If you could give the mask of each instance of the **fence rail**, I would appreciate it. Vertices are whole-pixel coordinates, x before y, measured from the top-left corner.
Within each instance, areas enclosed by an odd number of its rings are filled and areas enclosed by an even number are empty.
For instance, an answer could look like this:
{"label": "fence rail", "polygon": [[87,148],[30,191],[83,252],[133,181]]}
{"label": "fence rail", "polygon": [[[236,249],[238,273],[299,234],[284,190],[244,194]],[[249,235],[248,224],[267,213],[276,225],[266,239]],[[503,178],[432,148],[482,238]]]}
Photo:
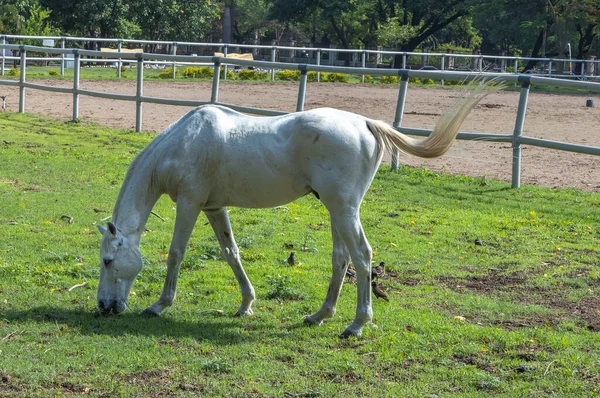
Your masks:
{"label": "fence rail", "polygon": [[[423,136],[431,134],[431,130],[402,127],[405,102],[408,90],[408,82],[410,77],[444,80],[466,80],[481,77],[496,78],[507,83],[517,83],[521,85],[519,101],[513,134],[487,134],[468,132],[460,132],[457,138],[463,140],[482,140],[494,142],[511,142],[513,151],[512,178],[512,186],[517,189],[520,185],[521,165],[521,144],[600,156],[600,147],[587,146],[523,136],[523,128],[531,84],[581,88],[595,92],[600,92],[600,83],[581,81],[560,80],[532,75],[523,75],[499,73],[392,69],[336,67],[331,66],[244,60],[224,57],[204,56],[163,55],[154,53],[121,53],[122,59],[135,62],[137,70],[135,95],[116,94],[79,89],[82,55],[99,58],[113,57],[115,53],[76,49],[51,49],[44,47],[18,45],[0,45],[0,49],[19,50],[19,81],[0,79],[0,86],[19,86],[19,112],[25,112],[26,89],[32,89],[73,94],[73,119],[79,118],[79,96],[83,95],[136,102],[136,132],[142,131],[142,119],[143,103],[185,106],[197,106],[207,104],[220,104],[242,112],[268,116],[281,115],[288,112],[277,111],[222,103],[218,101],[220,74],[220,66],[226,65],[250,66],[273,70],[277,69],[300,70],[300,76],[296,111],[302,111],[304,107],[308,71],[344,73],[378,76],[400,76],[398,97],[393,125],[397,130],[407,134]],[[148,97],[143,94],[144,63],[158,61],[173,63],[198,64],[210,64],[214,68],[212,88],[210,101],[195,101]],[[74,69],[73,88],[47,86],[26,81],[27,61],[37,61],[37,57],[27,57],[28,52],[61,54],[61,60],[66,55],[73,55],[72,60]],[[393,152],[392,157],[392,168],[398,168],[398,152]]]}
{"label": "fence rail", "polygon": [[[265,59],[269,58],[271,62],[289,61],[293,63],[339,66],[339,62],[354,67],[374,67],[385,66],[384,57],[391,59],[389,66],[398,69],[414,69],[435,67],[440,70],[468,70],[478,72],[489,70],[506,73],[510,69],[517,74],[520,63],[532,61],[536,66],[525,72],[544,76],[569,79],[588,80],[600,79],[600,61],[593,56],[586,60],[566,58],[538,58],[501,55],[467,54],[459,54],[451,52],[406,52],[377,49],[348,49],[248,44],[213,43],[174,41],[141,40],[117,38],[94,38],[63,36],[44,36],[0,35],[1,44],[8,44],[10,40],[19,44],[25,40],[33,40],[52,41],[51,47],[56,50],[54,42],[59,43],[61,49],[65,49],[68,43],[73,43],[72,47],[79,47],[84,43],[111,43],[116,46],[117,53],[111,52],[113,60],[104,62],[117,62],[120,68],[122,55],[125,54],[123,46],[129,44],[144,46],[153,45],[171,48],[171,55],[176,55],[186,46],[188,54],[193,54],[193,49],[198,48],[203,51],[219,51],[226,56],[234,52],[247,51],[261,55]],[[1,72],[3,77],[5,60],[16,59],[6,55],[3,48],[1,61],[2,65]],[[64,74],[64,63],[68,62],[62,57],[61,61],[61,74]],[[401,58],[400,66],[394,63],[397,57]],[[341,60],[340,55],[349,58]]]}

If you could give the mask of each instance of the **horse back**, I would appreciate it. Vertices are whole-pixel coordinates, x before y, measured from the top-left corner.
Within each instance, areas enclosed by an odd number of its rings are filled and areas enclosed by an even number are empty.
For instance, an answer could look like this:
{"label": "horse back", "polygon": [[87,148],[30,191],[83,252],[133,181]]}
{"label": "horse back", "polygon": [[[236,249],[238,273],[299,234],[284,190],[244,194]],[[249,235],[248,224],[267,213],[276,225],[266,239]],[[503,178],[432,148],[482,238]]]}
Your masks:
{"label": "horse back", "polygon": [[204,106],[193,110],[168,129],[156,152],[160,153],[156,171],[166,183],[165,191],[173,197],[173,192],[190,191],[201,201],[215,207],[234,205],[242,207],[271,207],[289,202],[312,191],[316,180],[330,179],[355,184],[352,179],[371,179],[379,162],[376,141],[367,128],[365,118],[351,113],[326,108],[274,117],[258,117],[248,116],[220,106]]}

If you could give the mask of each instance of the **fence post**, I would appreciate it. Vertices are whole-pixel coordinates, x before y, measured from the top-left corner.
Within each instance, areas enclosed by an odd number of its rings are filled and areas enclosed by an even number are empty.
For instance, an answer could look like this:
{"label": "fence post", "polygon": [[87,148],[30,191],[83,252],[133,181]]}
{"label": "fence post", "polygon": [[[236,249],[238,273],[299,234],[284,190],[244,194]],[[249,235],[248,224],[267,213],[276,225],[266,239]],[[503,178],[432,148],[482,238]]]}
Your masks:
{"label": "fence post", "polygon": [[79,117],[79,95],[78,91],[80,86],[80,55],[78,49],[74,49],[73,52],[74,56],[73,59],[74,65],[73,63],[74,70],[73,91],[74,89],[73,96],[73,120],[77,120]]}
{"label": "fence post", "polygon": [[[363,69],[366,68],[366,54],[367,56],[366,50],[364,50],[362,51],[362,55],[361,64]],[[365,81],[365,76],[363,73],[361,76],[361,83],[364,83]]]}
{"label": "fence post", "polygon": [[211,103],[216,103],[218,100],[218,96],[220,77],[220,62],[219,57],[213,57],[214,66],[213,81],[211,96]]}
{"label": "fence post", "polygon": [[[176,62],[174,61],[172,65],[172,79],[175,80],[176,78]],[[175,41],[173,44],[173,51],[172,53],[174,56],[177,55],[177,44]]]}
{"label": "fence post", "polygon": [[141,132],[142,128],[142,107],[143,103],[142,99],[143,93],[143,87],[144,63],[142,53],[136,53],[137,61],[137,73],[136,96],[136,132]]}
{"label": "fence post", "polygon": [[[276,46],[272,46],[271,53],[271,60],[272,62],[276,62]],[[275,80],[275,70],[273,67],[271,70],[271,80]]]}
{"label": "fence post", "polygon": [[520,137],[522,136],[530,86],[530,76],[520,75],[517,80],[521,82],[521,87],[514,132],[513,131],[512,144],[513,152],[512,175],[512,188],[520,188],[521,162],[521,148]]}
{"label": "fence post", "polygon": [[[441,59],[441,70],[444,71],[445,69],[445,54],[442,54]],[[441,84],[443,87],[444,83],[444,79],[441,79]]]}
{"label": "fence post", "polygon": [[[225,63],[224,65],[223,63],[224,73],[223,79],[226,80],[227,80],[228,65]],[[223,48],[223,52],[225,59],[228,55],[228,44],[224,44]]]}
{"label": "fence post", "polygon": [[19,93],[19,113],[25,113],[25,89],[24,84],[26,80],[26,52],[22,44],[20,47],[20,64],[21,62]]}
{"label": "fence post", "polygon": [[[316,65],[319,66],[321,62],[321,55],[322,51],[321,48],[318,48],[317,50],[317,54]],[[317,82],[320,82],[320,71],[318,71],[317,74]]]}
{"label": "fence post", "polygon": [[[5,74],[5,50],[3,47],[2,52],[1,71],[1,75],[4,76]],[[6,35],[2,35],[2,44],[5,45],[6,43]]]}
{"label": "fence post", "polygon": [[[394,118],[393,127],[397,129],[401,126],[402,122],[407,92],[409,77],[409,73],[407,69],[402,69],[397,72],[401,78],[396,109]],[[397,170],[399,163],[399,152],[395,147],[392,152],[391,166],[392,170]]]}
{"label": "fence post", "polygon": [[406,69],[407,67],[407,55],[408,54],[404,53],[402,55],[402,69]]}
{"label": "fence post", "polygon": [[296,112],[299,112],[304,110],[305,97],[306,93],[307,79],[307,66],[302,64],[297,67],[301,71],[299,87],[297,103]]}
{"label": "fence post", "polygon": [[[61,76],[64,76],[65,70],[65,53],[61,53],[61,67],[60,72]],[[66,41],[65,37],[61,37],[61,49],[65,50],[65,41]]]}
{"label": "fence post", "polygon": [[120,58],[120,54],[122,51],[122,39],[119,39],[118,42],[118,49],[119,57],[117,63],[117,69],[118,67],[117,74],[118,78],[122,78],[121,77],[122,59]]}

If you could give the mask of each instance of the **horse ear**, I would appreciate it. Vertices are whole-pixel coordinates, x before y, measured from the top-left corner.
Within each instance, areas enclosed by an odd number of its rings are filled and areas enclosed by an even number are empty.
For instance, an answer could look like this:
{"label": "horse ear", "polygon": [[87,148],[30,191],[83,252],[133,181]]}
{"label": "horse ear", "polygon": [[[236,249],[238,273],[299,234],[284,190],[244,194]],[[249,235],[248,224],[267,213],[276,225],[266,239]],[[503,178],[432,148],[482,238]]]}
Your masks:
{"label": "horse ear", "polygon": [[109,222],[107,224],[109,230],[112,235],[116,235],[117,233],[117,229],[115,225],[113,223]]}
{"label": "horse ear", "polygon": [[107,228],[101,225],[97,225],[97,228],[102,235],[106,232]]}

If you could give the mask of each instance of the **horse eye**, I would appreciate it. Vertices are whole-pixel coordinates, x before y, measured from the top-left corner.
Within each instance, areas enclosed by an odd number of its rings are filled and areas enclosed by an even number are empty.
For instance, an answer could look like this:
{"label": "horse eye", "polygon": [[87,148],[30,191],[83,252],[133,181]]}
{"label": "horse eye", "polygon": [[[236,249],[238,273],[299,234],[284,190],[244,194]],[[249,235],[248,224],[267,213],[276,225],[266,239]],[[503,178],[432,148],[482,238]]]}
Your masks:
{"label": "horse eye", "polygon": [[112,262],[114,260],[106,258],[103,261],[105,266],[109,266]]}

